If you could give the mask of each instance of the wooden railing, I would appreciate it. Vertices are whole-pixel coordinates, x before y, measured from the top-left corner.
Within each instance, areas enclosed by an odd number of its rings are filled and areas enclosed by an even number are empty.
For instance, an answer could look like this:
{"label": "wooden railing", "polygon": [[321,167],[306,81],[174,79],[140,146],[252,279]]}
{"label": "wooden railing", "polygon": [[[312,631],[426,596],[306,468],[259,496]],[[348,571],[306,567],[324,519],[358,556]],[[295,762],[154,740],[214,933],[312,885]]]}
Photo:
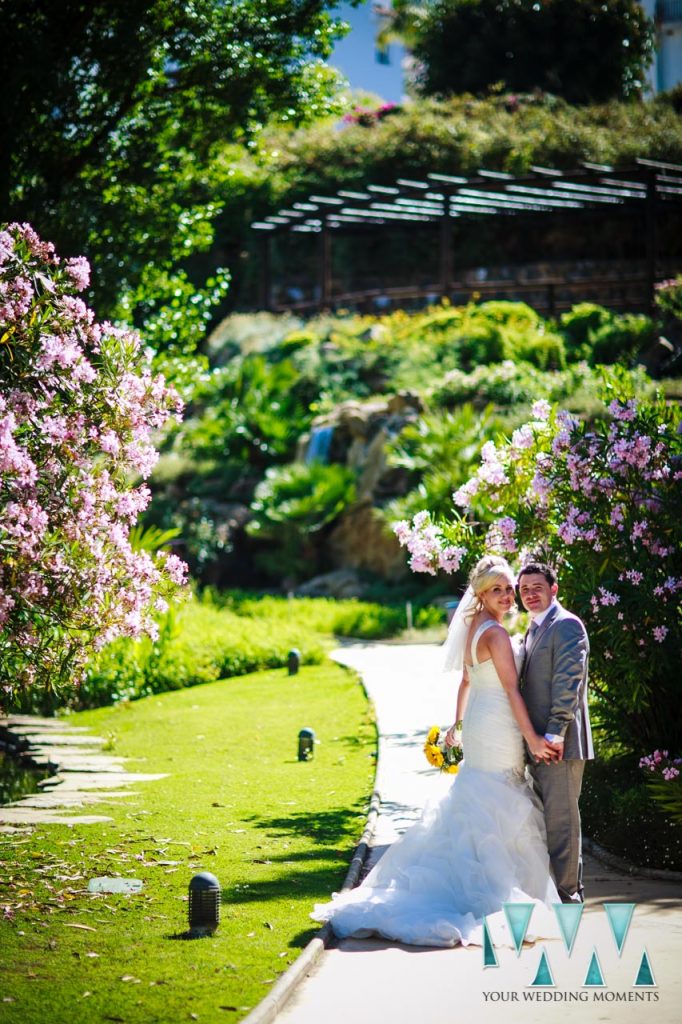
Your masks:
{"label": "wooden railing", "polygon": [[[453,280],[445,295],[439,284],[397,286],[379,289],[375,288],[334,294],[324,308],[335,310],[343,309],[377,314],[401,307],[419,307],[439,302],[444,296],[455,305],[492,299],[503,299],[526,302],[545,316],[554,316],[569,309],[578,302],[592,302],[616,310],[649,312],[651,308],[651,282],[644,273],[572,279],[556,276],[538,278],[533,280],[486,279],[481,281]],[[275,311],[291,311],[305,314],[317,311],[323,308],[318,297],[312,295],[295,301],[275,302],[271,308]]]}

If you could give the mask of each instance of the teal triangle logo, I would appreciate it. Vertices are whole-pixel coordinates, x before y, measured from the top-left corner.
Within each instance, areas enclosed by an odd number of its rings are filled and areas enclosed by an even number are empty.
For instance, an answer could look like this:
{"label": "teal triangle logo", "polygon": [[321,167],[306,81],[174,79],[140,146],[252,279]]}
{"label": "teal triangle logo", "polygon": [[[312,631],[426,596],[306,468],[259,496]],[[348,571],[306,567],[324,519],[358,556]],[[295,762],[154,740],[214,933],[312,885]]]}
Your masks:
{"label": "teal triangle logo", "polygon": [[483,964],[484,968],[491,967],[498,967],[499,965],[485,918],[484,917],[483,928]]}
{"label": "teal triangle logo", "polygon": [[555,984],[547,956],[546,952],[543,948],[538,968],[531,986],[553,987]]}
{"label": "teal triangle logo", "polygon": [[623,948],[635,907],[635,903],[603,903],[619,955],[620,956]]}
{"label": "teal triangle logo", "polygon": [[570,957],[584,908],[583,903],[571,903],[563,904],[559,903],[553,905],[566,950],[569,957]]}
{"label": "teal triangle logo", "polygon": [[515,945],[517,955],[519,955],[527,930],[534,905],[533,903],[526,903],[504,902],[503,907],[507,922],[512,934]]}
{"label": "teal triangle logo", "polygon": [[598,957],[595,949],[592,954],[590,962],[583,986],[584,987],[606,987]]}
{"label": "teal triangle logo", "polygon": [[635,987],[651,986],[656,986],[656,984],[646,950],[644,950],[638,972],[634,984]]}

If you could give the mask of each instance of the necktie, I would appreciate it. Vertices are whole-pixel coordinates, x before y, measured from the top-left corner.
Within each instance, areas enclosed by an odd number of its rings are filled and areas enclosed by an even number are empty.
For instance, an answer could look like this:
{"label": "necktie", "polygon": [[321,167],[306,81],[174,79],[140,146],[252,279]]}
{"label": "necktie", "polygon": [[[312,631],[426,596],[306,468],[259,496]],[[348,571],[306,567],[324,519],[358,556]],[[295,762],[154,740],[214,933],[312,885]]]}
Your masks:
{"label": "necktie", "polygon": [[537,622],[533,621],[530,625],[526,635],[525,643],[526,653],[526,658],[531,653],[539,626]]}

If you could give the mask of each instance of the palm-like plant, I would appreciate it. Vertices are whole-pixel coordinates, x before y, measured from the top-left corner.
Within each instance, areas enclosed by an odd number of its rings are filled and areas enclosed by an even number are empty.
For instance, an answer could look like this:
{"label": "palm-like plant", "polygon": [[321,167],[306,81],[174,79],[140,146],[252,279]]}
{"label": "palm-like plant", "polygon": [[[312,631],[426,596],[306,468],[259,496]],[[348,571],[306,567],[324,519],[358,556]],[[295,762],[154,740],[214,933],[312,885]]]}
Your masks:
{"label": "palm-like plant", "polygon": [[406,496],[397,499],[386,506],[384,513],[388,521],[412,517],[416,512],[428,507],[436,518],[448,516],[452,508],[452,493],[470,477],[473,466],[478,464],[481,448],[486,441],[491,440],[503,429],[503,423],[490,403],[482,412],[477,412],[471,403],[466,403],[454,411],[430,413],[405,427],[389,446],[388,453],[389,464],[409,471],[414,475],[415,485]]}

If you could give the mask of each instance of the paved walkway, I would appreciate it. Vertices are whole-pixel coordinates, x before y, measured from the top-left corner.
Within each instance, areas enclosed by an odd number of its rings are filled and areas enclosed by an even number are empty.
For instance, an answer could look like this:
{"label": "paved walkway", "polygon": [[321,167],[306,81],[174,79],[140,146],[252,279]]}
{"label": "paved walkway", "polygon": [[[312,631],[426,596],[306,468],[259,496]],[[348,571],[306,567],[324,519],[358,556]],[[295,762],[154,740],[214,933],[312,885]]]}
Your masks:
{"label": "paved walkway", "polygon": [[[518,958],[513,950],[497,949],[499,967],[484,969],[481,948],[425,949],[377,940],[344,940],[326,951],[277,1017],[277,1024],[413,1024],[425,1018],[444,1024],[492,1024],[522,1021],[526,1024],[589,1024],[593,1022],[677,1024],[682,1020],[682,973],[679,968],[682,951],[682,884],[625,876],[588,857],[585,864],[586,909],[570,959],[560,939],[524,947]],[[359,670],[376,709],[380,738],[377,786],[381,796],[381,809],[371,857],[373,862],[398,833],[418,817],[421,805],[451,781],[428,770],[421,748],[425,732],[433,724],[448,725],[454,716],[455,696],[447,679],[440,671],[440,652],[436,646],[355,645],[336,652],[336,659]],[[611,901],[637,904],[622,954],[619,958],[601,903]],[[531,987],[544,948],[556,983],[554,988]],[[633,988],[645,947],[656,982],[656,988]],[[584,988],[588,967],[595,948],[607,988]]]}

